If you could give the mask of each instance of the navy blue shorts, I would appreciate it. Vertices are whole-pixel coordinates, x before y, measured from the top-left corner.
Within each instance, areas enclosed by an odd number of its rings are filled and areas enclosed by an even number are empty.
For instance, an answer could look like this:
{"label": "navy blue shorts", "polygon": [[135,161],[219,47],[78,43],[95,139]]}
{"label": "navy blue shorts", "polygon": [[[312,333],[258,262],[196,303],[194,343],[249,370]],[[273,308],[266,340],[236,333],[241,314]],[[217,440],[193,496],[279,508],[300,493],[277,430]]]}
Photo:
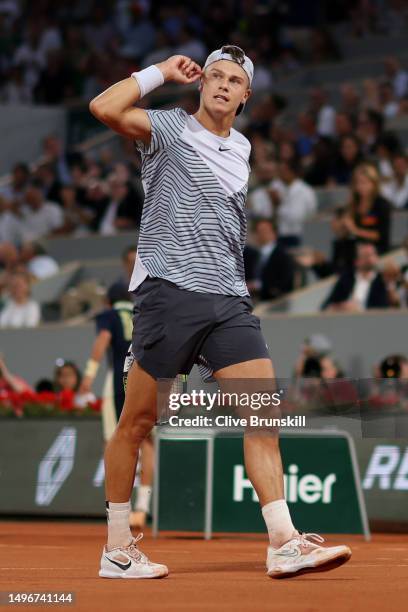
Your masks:
{"label": "navy blue shorts", "polygon": [[194,364],[198,364],[204,379],[209,381],[213,372],[234,364],[251,360],[269,357],[267,346],[261,332],[259,319],[252,313],[253,307],[251,298],[245,297],[193,292],[178,288],[175,284],[160,278],[148,278],[133,292],[135,305],[132,350],[134,358],[145,371],[155,378],[173,378],[179,374],[189,374]]}

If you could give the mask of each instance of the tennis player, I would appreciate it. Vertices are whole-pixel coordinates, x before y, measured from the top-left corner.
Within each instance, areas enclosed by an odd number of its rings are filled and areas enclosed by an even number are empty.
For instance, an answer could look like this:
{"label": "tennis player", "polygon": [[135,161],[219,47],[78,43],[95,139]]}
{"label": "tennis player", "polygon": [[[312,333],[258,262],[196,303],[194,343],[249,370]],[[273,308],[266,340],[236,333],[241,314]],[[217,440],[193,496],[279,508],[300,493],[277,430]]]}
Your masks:
{"label": "tennis player", "polygon": [[[139,549],[129,529],[130,496],[140,444],[156,423],[157,380],[189,372],[194,363],[201,361],[210,368],[219,384],[230,379],[274,379],[274,370],[260,328],[259,319],[252,314],[252,305],[244,279],[243,249],[246,238],[245,204],[249,172],[250,142],[232,127],[237,114],[241,112],[250,95],[254,68],[252,62],[239,47],[228,45],[211,53],[202,69],[188,57],[176,55],[115,84],[90,102],[90,109],[94,116],[121,135],[134,139],[142,157],[142,175],[145,197],[138,247],[138,255],[130,286],[134,293],[138,332],[133,336],[132,349],[135,361],[129,373],[125,403],[118,426],[106,449],[105,460],[108,531],[108,540],[102,554],[99,576],[113,578],[150,578],[167,576],[167,566],[150,562]],[[293,525],[284,495],[282,466],[277,435],[252,432],[244,437],[245,464],[247,473],[258,495],[270,540],[267,555],[267,574],[272,577],[291,576],[302,570],[326,569],[346,561],[352,553],[347,546],[321,547],[321,536],[299,533]],[[170,110],[145,110],[134,106],[141,98],[166,82],[184,84],[199,83],[201,105],[193,116],[178,107]]]}

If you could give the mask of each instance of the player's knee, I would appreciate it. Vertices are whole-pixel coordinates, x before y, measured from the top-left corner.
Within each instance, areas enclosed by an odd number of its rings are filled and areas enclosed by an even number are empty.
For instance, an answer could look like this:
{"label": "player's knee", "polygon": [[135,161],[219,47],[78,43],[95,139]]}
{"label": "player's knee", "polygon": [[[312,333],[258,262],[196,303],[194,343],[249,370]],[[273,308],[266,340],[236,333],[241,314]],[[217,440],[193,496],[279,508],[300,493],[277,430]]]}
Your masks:
{"label": "player's knee", "polygon": [[118,435],[127,438],[131,442],[138,445],[149,435],[155,424],[154,418],[148,415],[141,416],[137,419],[120,421],[117,428]]}

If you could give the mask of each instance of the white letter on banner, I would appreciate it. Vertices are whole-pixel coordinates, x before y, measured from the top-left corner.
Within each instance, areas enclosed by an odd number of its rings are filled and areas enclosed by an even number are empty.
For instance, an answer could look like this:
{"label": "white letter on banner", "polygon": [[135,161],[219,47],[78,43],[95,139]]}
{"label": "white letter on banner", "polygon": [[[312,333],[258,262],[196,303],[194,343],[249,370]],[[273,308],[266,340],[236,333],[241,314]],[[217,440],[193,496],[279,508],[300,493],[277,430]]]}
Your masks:
{"label": "white letter on banner", "polygon": [[377,445],[375,449],[369,463],[363,483],[363,489],[371,489],[377,477],[379,481],[379,488],[383,490],[387,490],[391,488],[391,475],[399,462],[400,454],[399,446],[383,445]]}
{"label": "white letter on banner", "polygon": [[401,490],[405,491],[408,490],[408,446],[404,455],[399,467],[396,479],[395,479],[393,487],[394,490]]}
{"label": "white letter on banner", "polygon": [[93,486],[96,487],[101,487],[104,483],[105,476],[104,463],[104,459],[102,458],[99,463],[95,474],[93,478]]}
{"label": "white letter on banner", "polygon": [[52,501],[70,474],[74,465],[74,461],[76,441],[76,430],[72,427],[64,427],[55,440],[40,463],[38,473],[36,496],[35,500],[37,505],[42,506],[48,506]]}

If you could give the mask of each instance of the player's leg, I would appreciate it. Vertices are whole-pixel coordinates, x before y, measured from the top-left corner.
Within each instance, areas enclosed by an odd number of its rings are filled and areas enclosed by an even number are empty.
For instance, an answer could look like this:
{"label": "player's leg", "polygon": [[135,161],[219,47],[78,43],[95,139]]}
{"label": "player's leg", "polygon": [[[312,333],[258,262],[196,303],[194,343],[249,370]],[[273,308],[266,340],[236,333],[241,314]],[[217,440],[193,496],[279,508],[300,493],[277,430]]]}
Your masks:
{"label": "player's leg", "polygon": [[134,539],[129,528],[130,500],[140,446],[155,424],[157,387],[156,380],[145,371],[135,362],[128,373],[125,403],[116,429],[105,450],[105,481],[108,521],[108,542],[102,554],[99,576],[110,578],[151,578],[167,576],[168,572],[167,566],[151,563],[136,546],[138,539]]}
{"label": "player's leg", "polygon": [[[336,567],[349,559],[352,553],[349,547],[343,545],[331,547],[320,546],[324,539],[315,534],[300,534],[293,526],[287,504],[284,498],[282,465],[276,431],[252,430],[246,434],[244,442],[245,462],[247,473],[259,497],[270,540],[267,556],[267,574],[272,577],[290,577],[301,571],[318,571]],[[254,379],[271,378],[271,391],[273,391],[273,370],[271,362],[266,359],[256,359],[234,364],[218,370],[214,375],[224,388],[229,379]],[[249,390],[254,385],[248,381]],[[263,384],[262,391],[266,390]]]}
{"label": "player's leg", "polygon": [[[284,496],[282,463],[279,446],[279,439],[277,431],[254,428],[246,432],[244,438],[244,451],[246,472],[258,496],[267,527],[271,545],[277,548],[290,539],[295,531]],[[270,359],[257,359],[235,364],[218,370],[214,375],[224,390],[228,384],[228,379],[232,379],[232,384],[236,385],[235,381],[248,379],[247,392],[255,392],[259,379],[266,379],[262,386],[262,391],[275,392],[275,382],[273,365]],[[229,391],[237,390],[232,387]]]}
{"label": "player's leg", "polygon": [[122,412],[116,430],[108,443],[105,452],[105,480],[106,497],[110,502],[117,503],[127,502],[130,498],[133,485],[140,445],[154,426],[156,419],[157,381],[145,371],[135,362],[128,373],[126,396]]}

